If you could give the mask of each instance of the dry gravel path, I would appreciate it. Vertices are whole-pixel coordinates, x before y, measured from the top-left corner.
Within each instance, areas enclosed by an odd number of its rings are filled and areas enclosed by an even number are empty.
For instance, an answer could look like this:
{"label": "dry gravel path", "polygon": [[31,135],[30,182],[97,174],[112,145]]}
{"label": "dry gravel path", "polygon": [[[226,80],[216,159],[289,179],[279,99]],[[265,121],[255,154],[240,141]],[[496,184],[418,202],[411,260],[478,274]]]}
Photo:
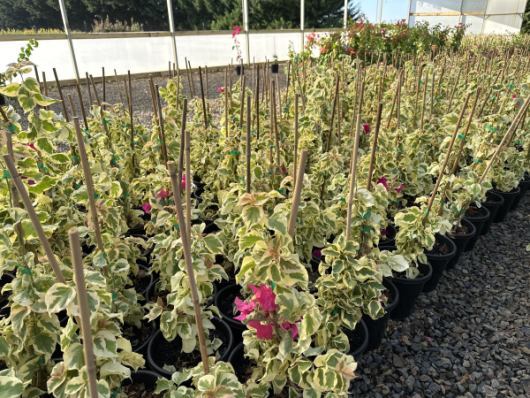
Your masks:
{"label": "dry gravel path", "polygon": [[370,397],[469,397],[496,398],[511,397],[530,398],[530,253],[525,250],[530,240],[530,221],[522,218],[530,214],[530,194],[526,193],[517,210],[510,212],[505,222],[493,225],[488,235],[480,237],[474,250],[463,254],[456,268],[445,273],[438,287],[434,292],[421,295],[415,310],[411,316],[402,321],[390,321],[382,345],[376,350],[365,354],[357,367],[361,377],[354,382],[355,396]]}

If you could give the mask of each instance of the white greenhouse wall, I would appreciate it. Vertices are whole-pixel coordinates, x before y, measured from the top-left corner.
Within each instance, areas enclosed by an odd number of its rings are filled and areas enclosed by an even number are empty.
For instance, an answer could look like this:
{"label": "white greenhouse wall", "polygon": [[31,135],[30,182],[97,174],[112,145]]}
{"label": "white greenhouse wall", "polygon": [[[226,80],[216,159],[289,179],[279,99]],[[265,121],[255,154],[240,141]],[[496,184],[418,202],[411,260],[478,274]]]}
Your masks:
{"label": "white greenhouse wall", "polygon": [[[87,72],[95,77],[101,77],[103,66],[107,76],[114,76],[114,68],[119,75],[125,75],[129,69],[133,74],[167,71],[169,61],[173,62],[173,51],[169,34],[152,37],[134,37],[73,39],[73,44],[81,79]],[[203,67],[223,67],[236,61],[236,52],[232,49],[233,41],[230,34],[176,35],[176,43],[179,65],[183,69],[186,58],[190,61],[192,68]],[[34,50],[31,60],[38,65],[39,74],[44,71],[48,82],[53,81],[54,77],[52,68],[56,68],[60,80],[74,80],[75,76],[66,38],[56,40],[39,40],[39,47]],[[288,59],[289,45],[298,53],[301,48],[301,32],[250,33],[250,62],[264,62],[266,58],[271,59],[276,54],[281,62]],[[7,64],[15,61],[18,56],[19,50],[31,36],[21,41],[3,41],[0,35],[0,70],[5,70]],[[246,57],[246,36],[242,32],[239,36],[242,55]],[[327,32],[319,32],[321,36]],[[306,31],[306,37],[311,33]]]}
{"label": "white greenhouse wall", "polygon": [[518,33],[521,28],[523,16],[527,0],[410,0],[410,14],[409,25],[412,26],[417,22],[422,21],[426,21],[432,24],[438,24],[455,26],[459,23],[469,24],[468,33]]}

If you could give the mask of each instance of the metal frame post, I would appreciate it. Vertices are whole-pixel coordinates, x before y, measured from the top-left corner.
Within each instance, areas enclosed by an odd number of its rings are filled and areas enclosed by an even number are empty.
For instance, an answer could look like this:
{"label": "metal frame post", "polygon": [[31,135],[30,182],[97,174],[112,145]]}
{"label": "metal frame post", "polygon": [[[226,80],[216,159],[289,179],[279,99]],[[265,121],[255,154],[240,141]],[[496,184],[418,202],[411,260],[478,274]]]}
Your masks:
{"label": "metal frame post", "polygon": [[304,51],[305,41],[305,0],[299,0],[301,1],[300,5],[301,11],[301,49],[300,53]]}
{"label": "metal frame post", "polygon": [[459,23],[462,23],[462,18],[463,4],[464,0],[461,0],[459,12]]}
{"label": "metal frame post", "polygon": [[60,9],[63,21],[65,32],[67,36],[71,58],[74,67],[75,77],[78,84],[79,82],[79,75],[77,63],[73,46],[67,15],[64,0],[59,0]]}
{"label": "metal frame post", "polygon": [[172,0],[167,0],[168,14],[169,20],[169,24],[172,40],[172,45],[174,60],[175,66],[176,64],[177,69],[179,68],[177,52],[176,43],[175,31],[174,24],[173,8],[172,4]]}
{"label": "metal frame post", "polygon": [[244,28],[246,35],[246,51],[247,67],[250,68],[250,60],[249,39],[249,19],[248,0],[242,0],[243,12],[243,20]]}
{"label": "metal frame post", "polygon": [[380,0],[379,5],[379,24],[383,23],[382,22],[382,12],[383,4],[383,0]]}
{"label": "metal frame post", "polygon": [[408,5],[407,22],[407,26],[410,26],[410,20],[411,8],[412,0],[408,0]]}
{"label": "metal frame post", "polygon": [[344,0],[344,28],[346,31],[347,27],[348,9],[348,0]]}

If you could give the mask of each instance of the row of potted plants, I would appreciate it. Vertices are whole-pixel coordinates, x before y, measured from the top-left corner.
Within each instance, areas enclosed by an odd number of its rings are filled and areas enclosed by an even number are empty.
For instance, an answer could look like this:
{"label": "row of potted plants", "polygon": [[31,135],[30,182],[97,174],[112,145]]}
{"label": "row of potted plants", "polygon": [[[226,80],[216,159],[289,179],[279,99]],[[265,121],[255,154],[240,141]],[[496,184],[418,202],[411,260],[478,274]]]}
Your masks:
{"label": "row of potted plants", "polygon": [[[80,315],[66,234],[75,226],[83,240],[85,276],[97,367],[98,389],[102,395],[125,396],[143,381],[156,393],[193,397],[231,392],[253,397],[282,396],[346,396],[360,354],[380,345],[388,318],[403,319],[410,314],[420,293],[434,290],[445,269],[456,267],[462,251],[472,250],[478,238],[516,206],[528,188],[530,136],[525,129],[527,105],[527,59],[517,52],[494,58],[460,52],[418,55],[397,69],[385,60],[363,68],[360,61],[345,59],[330,66],[312,66],[310,61],[286,68],[291,86],[280,93],[271,81],[258,83],[259,93],[244,86],[244,79],[221,89],[223,117],[217,125],[202,98],[185,98],[179,78],[169,80],[166,87],[153,92],[154,117],[151,129],[135,122],[128,94],[124,103],[90,105],[90,113],[76,119],[44,109],[56,101],[43,95],[36,80],[26,75],[20,84],[12,81],[13,74],[27,75],[32,70],[29,60],[14,64],[5,72],[10,82],[0,93],[22,105],[24,117],[11,106],[2,109],[1,124],[4,153],[14,160],[19,176],[12,175],[4,164],[0,190],[2,227],[0,249],[5,297],[0,335],[0,356],[6,363],[0,384],[13,387],[11,396],[51,393],[57,397],[87,394],[88,380],[76,316]],[[28,213],[11,184],[18,177],[22,179],[63,276],[61,281]],[[183,235],[188,237],[195,285],[191,283],[186,262]],[[146,364],[161,377],[155,389],[151,374],[136,372],[131,385],[129,375]],[[178,166],[179,192],[174,191],[167,167],[169,161]],[[179,223],[175,194],[181,195],[186,224]],[[68,141],[70,153],[56,153],[54,141]],[[205,344],[201,343],[195,309],[199,306]],[[209,367],[201,362],[201,346],[210,357]],[[21,117],[27,118],[28,128],[21,129]],[[193,298],[196,283],[198,301]]]}

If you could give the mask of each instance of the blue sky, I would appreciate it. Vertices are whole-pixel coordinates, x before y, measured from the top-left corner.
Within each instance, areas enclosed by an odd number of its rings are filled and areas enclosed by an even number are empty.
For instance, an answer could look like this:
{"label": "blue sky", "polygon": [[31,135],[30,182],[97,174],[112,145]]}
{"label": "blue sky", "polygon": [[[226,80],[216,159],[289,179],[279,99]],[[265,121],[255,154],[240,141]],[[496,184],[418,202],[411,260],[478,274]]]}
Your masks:
{"label": "blue sky", "polygon": [[[383,0],[383,8],[382,19],[387,22],[394,21],[401,19],[406,19],[408,10],[408,0]],[[354,4],[359,5],[361,12],[365,14],[371,22],[378,22],[378,8],[380,0],[356,0]]]}

